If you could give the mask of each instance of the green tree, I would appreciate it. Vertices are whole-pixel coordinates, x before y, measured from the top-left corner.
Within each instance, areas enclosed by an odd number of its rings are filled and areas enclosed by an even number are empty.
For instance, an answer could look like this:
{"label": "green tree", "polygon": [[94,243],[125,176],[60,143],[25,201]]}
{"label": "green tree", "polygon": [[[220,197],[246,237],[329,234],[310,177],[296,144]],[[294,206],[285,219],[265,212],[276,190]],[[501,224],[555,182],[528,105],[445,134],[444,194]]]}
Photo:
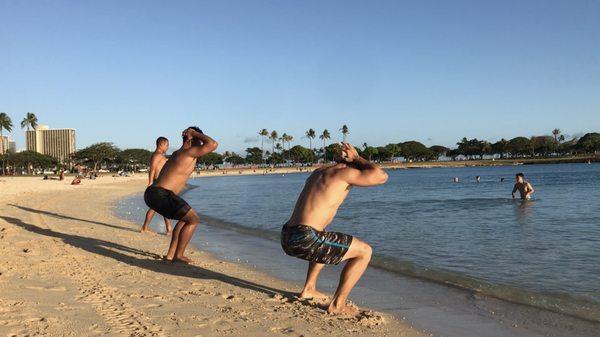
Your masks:
{"label": "green tree", "polygon": [[556,151],[557,145],[556,138],[549,136],[535,136],[530,138],[532,145],[534,154],[546,156],[555,151]]}
{"label": "green tree", "polygon": [[450,151],[450,149],[446,147],[439,145],[434,145],[430,147],[429,148],[429,149],[432,153],[435,158],[435,159],[439,159],[439,157],[444,156]]}
{"label": "green tree", "polygon": [[22,152],[11,154],[10,153],[8,157],[14,166],[15,167],[23,168],[27,170],[28,174],[31,174],[31,169],[34,168],[44,169],[51,168],[57,165],[58,162],[55,158],[32,151],[22,151]]}
{"label": "green tree", "polygon": [[408,141],[401,144],[402,151],[402,155],[408,160],[424,160],[432,158],[432,152],[423,144],[417,141]]}
{"label": "green tree", "polygon": [[312,163],[316,161],[316,157],[314,151],[312,150],[299,145],[297,145],[293,147],[288,151],[290,157],[294,162],[303,163]]}
{"label": "green tree", "polygon": [[272,153],[270,157],[267,159],[267,163],[272,165],[281,164],[285,162],[285,161],[281,153]]}
{"label": "green tree", "polygon": [[279,138],[278,135],[277,131],[273,130],[270,135],[270,137],[269,137],[272,142],[272,153],[276,152],[275,151],[275,144]]}
{"label": "green tree", "polygon": [[349,130],[348,126],[345,123],[340,129],[341,132],[343,136],[343,142],[346,142],[347,136],[350,133]]}
{"label": "green tree", "polygon": [[323,142],[323,146],[324,162],[327,162],[326,141],[328,140],[332,137],[331,136],[328,130],[326,128],[319,137]]}
{"label": "green tree", "polygon": [[259,164],[263,162],[262,151],[262,150],[257,147],[246,148],[246,155],[245,159],[247,163],[254,164]]}
{"label": "green tree", "polygon": [[510,152],[509,141],[505,140],[507,139],[502,138],[501,140],[493,144],[492,143],[491,150],[492,148],[492,153],[497,154],[499,154],[501,159],[503,159],[504,158],[506,153]]}
{"label": "green tree", "polygon": [[38,120],[35,114],[31,112],[27,112],[26,116],[21,122],[21,128],[26,128],[28,132],[29,130],[30,127],[34,129],[37,127]]}
{"label": "green tree", "polygon": [[587,153],[597,153],[600,149],[600,133],[587,133],[577,141],[575,148]]}
{"label": "green tree", "polygon": [[312,151],[313,148],[312,145],[312,141],[316,136],[316,131],[311,128],[308,130],[307,130],[305,134],[306,136],[309,140],[309,147]]}
{"label": "green tree", "polygon": [[89,146],[74,153],[73,157],[75,160],[92,163],[94,172],[98,169],[98,165],[104,162],[114,162],[117,158],[120,152],[119,148],[112,143],[108,142],[101,142]]}
{"label": "green tree", "polygon": [[555,128],[552,132],[553,138],[554,136],[555,143],[558,143],[558,138],[561,134],[561,130],[557,128]]}
{"label": "green tree", "polygon": [[227,162],[235,166],[242,165],[246,163],[244,158],[233,152],[226,158],[226,160]]}
{"label": "green tree", "polygon": [[123,165],[127,168],[130,166],[134,167],[135,170],[140,166],[146,166],[149,164],[151,157],[153,153],[146,149],[126,149],[119,152],[117,156],[117,162]]}
{"label": "green tree", "polygon": [[265,137],[269,136],[269,133],[267,129],[263,129],[258,132],[258,133],[261,138],[261,157],[264,157],[264,141]]}
{"label": "green tree", "polygon": [[389,160],[392,161],[394,157],[400,155],[401,151],[402,150],[400,145],[392,143],[385,145],[385,147],[386,151],[389,156]]}
{"label": "green tree", "polygon": [[[197,163],[200,164],[207,166],[212,166],[220,164],[223,164],[223,157],[222,155],[215,152],[211,152],[199,158],[198,157]],[[259,151],[261,150],[257,148]]]}
{"label": "green tree", "polygon": [[368,158],[369,162],[370,161],[374,158],[373,157],[378,155],[379,153],[377,148],[370,146],[369,147],[366,143],[363,145],[367,145],[364,148],[364,150],[362,152],[364,156]]}
{"label": "green tree", "polygon": [[4,112],[0,112],[0,136],[2,136],[2,131],[4,130],[8,130],[6,131],[11,132],[13,126],[11,118],[5,113]]}
{"label": "green tree", "polygon": [[530,156],[533,152],[533,148],[531,140],[525,137],[515,137],[509,141],[509,150],[512,155],[523,156]]}

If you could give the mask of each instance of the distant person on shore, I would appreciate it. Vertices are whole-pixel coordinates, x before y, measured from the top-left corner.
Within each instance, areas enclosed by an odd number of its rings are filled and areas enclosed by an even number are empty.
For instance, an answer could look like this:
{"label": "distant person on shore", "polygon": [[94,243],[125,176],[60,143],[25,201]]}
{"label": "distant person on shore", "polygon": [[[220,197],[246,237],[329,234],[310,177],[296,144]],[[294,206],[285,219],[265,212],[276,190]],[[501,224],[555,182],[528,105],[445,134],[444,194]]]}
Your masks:
{"label": "distant person on shore", "polygon": [[524,174],[522,173],[517,173],[516,176],[516,182],[512,191],[512,197],[515,198],[515,194],[518,190],[519,191],[521,199],[524,200],[529,200],[534,190],[531,184],[528,182],[524,180]]}
{"label": "distant person on shore", "polygon": [[[150,168],[148,174],[148,186],[151,186],[158,177],[163,167],[167,160],[165,154],[169,146],[169,142],[167,138],[163,137],[158,137],[156,141],[156,148],[150,159]],[[148,227],[155,213],[153,209],[149,208],[146,214],[144,222],[140,232],[153,232]],[[163,217],[165,223],[166,229],[166,234],[169,235],[172,230],[171,222],[167,217]]]}
{"label": "distant person on shore", "polygon": [[385,183],[388,177],[385,170],[359,156],[355,148],[350,144],[342,143],[342,148],[335,156],[335,164],[325,165],[315,170],[308,178],[295,206],[293,213],[282,229],[281,240],[282,247],[286,254],[309,261],[306,282],[299,298],[322,298],[327,297],[316,289],[318,275],[326,264],[338,264],[343,261],[348,261],[343,269],[338,287],[327,309],[328,313],[334,314],[355,315],[359,313],[358,308],[346,304],[347,297],[366,269],[371,258],[372,250],[368,244],[347,234],[336,232],[326,232],[325,228],[331,223],[339,207],[343,202],[353,186],[365,187],[379,185]]}
{"label": "distant person on shore", "polygon": [[198,158],[214,151],[218,145],[216,141],[206,135],[197,127],[189,127],[182,132],[183,144],[178,150],[173,153],[162,169],[158,177],[151,186],[147,187],[143,198],[148,206],[166,218],[179,220],[174,228],[169,249],[164,259],[175,262],[191,263],[190,259],[183,255],[199,221],[199,216],[179,194],[185,186],[188,179],[195,169]]}

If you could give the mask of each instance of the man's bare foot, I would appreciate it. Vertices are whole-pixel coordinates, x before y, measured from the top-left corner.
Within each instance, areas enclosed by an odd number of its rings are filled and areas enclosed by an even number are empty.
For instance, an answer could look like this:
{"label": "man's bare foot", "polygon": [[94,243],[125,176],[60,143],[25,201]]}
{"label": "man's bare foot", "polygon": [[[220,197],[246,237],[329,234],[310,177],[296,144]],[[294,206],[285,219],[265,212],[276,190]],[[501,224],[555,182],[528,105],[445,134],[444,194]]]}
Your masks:
{"label": "man's bare foot", "polygon": [[345,304],[341,306],[334,306],[332,302],[327,309],[328,314],[336,315],[351,316],[355,316],[359,315],[360,311],[356,306],[348,304]]}
{"label": "man's bare foot", "polygon": [[326,294],[322,293],[315,289],[314,290],[310,290],[304,289],[298,296],[299,299],[303,300],[320,299],[325,299],[330,297]]}
{"label": "man's bare foot", "polygon": [[168,236],[172,234],[172,230],[171,229],[167,229],[167,230],[165,234],[167,236]]}
{"label": "man's bare foot", "polygon": [[164,257],[163,255],[163,260],[166,261],[167,261],[171,262],[173,259],[174,258],[165,255]]}
{"label": "man's bare foot", "polygon": [[173,263],[182,263],[189,264],[193,261],[192,260],[184,256],[180,256],[182,257],[174,257],[172,260]]}

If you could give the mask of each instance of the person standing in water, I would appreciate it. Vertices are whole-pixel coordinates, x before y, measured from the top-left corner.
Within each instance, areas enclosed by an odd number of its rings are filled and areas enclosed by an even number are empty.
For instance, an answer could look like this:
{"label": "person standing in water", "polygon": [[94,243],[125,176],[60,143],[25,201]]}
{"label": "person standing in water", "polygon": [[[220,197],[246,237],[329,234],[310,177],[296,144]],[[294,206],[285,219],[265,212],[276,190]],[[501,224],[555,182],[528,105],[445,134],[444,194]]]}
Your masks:
{"label": "person standing in water", "polygon": [[283,226],[281,234],[281,244],[285,254],[309,261],[306,283],[298,297],[307,299],[328,297],[318,291],[316,285],[319,274],[326,264],[338,264],[343,261],[347,262],[341,274],[339,285],[326,311],[331,314],[358,315],[359,309],[347,304],[347,297],[366,269],[371,258],[372,248],[364,242],[347,234],[336,232],[325,232],[326,228],[331,222],[353,186],[365,187],[383,184],[389,179],[387,173],[376,165],[359,156],[355,148],[350,144],[342,143],[342,149],[336,153],[335,164],[324,166],[316,170],[308,177],[290,218]]}
{"label": "person standing in water", "polygon": [[515,194],[518,190],[519,191],[521,199],[524,200],[529,200],[534,190],[531,184],[528,182],[524,180],[524,174],[522,173],[517,173],[516,176],[516,182],[512,191],[512,198],[515,198]]}
{"label": "person standing in water", "polygon": [[176,262],[191,263],[190,259],[184,256],[185,250],[200,220],[198,215],[184,199],[179,196],[185,186],[188,179],[195,169],[198,158],[214,151],[219,144],[204,133],[196,126],[185,129],[182,133],[183,143],[181,147],[173,153],[162,169],[158,177],[153,184],[145,189],[144,200],[148,206],[165,217],[178,220],[173,231],[171,242],[165,260]]}
{"label": "person standing in water", "polygon": [[[169,142],[167,138],[163,137],[158,137],[156,141],[156,147],[155,151],[152,155],[150,161],[150,168],[148,174],[148,186],[151,186],[158,177],[163,167],[167,160],[165,156],[169,146]],[[140,232],[153,232],[148,227],[153,217],[156,212],[151,208],[149,208],[146,214],[144,222]],[[163,217],[166,227],[166,234],[169,235],[172,230],[170,219]]]}

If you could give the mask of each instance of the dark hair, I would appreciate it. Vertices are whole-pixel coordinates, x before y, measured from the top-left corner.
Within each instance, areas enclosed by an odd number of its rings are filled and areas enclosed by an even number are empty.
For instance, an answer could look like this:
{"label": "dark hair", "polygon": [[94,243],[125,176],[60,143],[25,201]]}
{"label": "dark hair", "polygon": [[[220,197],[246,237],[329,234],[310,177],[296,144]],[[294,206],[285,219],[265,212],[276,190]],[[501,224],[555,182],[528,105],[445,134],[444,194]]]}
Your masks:
{"label": "dark hair", "polygon": [[[202,134],[203,134],[202,130],[199,127],[195,126],[191,126],[189,127],[188,128],[188,129],[192,129]],[[186,141],[186,138],[184,137],[182,137],[184,142]]]}
{"label": "dark hair", "polygon": [[517,172],[516,177],[520,177],[524,178],[524,174],[522,173],[518,173]]}
{"label": "dark hair", "polygon": [[163,136],[156,138],[156,146],[158,147],[161,143],[166,142],[168,142],[168,139],[165,137],[161,137]]}

